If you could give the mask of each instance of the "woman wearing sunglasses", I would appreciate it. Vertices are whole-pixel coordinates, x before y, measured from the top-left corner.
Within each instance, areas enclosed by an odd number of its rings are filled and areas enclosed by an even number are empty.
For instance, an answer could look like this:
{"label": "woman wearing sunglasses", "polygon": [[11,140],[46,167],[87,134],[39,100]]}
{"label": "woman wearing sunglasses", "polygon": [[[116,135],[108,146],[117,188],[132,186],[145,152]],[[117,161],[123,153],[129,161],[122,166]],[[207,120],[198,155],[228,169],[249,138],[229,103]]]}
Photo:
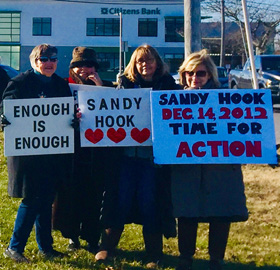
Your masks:
{"label": "woman wearing sunglasses", "polygon": [[[209,270],[218,270],[222,269],[222,262],[224,258],[231,222],[244,221],[248,219],[248,212],[246,206],[246,200],[244,192],[244,186],[241,165],[231,164],[194,164],[188,165],[172,165],[172,196],[174,216],[178,219],[178,241],[180,256],[177,270],[192,270],[192,258],[195,253],[198,222],[204,222],[209,223],[209,253],[210,257]],[[215,89],[219,88],[217,68],[205,49],[188,56],[179,69],[180,83],[184,89],[190,90],[203,89]]]}
{"label": "woman wearing sunglasses", "polygon": [[[57,185],[66,175],[69,170],[70,163],[70,155],[53,155],[49,155],[19,156],[7,157],[8,174],[9,178],[8,188],[8,192],[11,197],[23,198],[18,210],[13,232],[8,248],[4,251],[4,256],[8,257],[17,262],[29,262],[23,254],[26,244],[34,224],[36,229],[36,239],[39,249],[39,253],[45,257],[58,257],[64,255],[52,248],[53,240],[51,233],[51,225],[52,205],[55,195]],[[42,44],[35,47],[30,54],[31,69],[12,78],[4,92],[3,99],[24,99],[45,98],[66,97],[71,96],[71,92],[67,82],[62,78],[55,74],[57,66],[57,48],[48,44]]]}

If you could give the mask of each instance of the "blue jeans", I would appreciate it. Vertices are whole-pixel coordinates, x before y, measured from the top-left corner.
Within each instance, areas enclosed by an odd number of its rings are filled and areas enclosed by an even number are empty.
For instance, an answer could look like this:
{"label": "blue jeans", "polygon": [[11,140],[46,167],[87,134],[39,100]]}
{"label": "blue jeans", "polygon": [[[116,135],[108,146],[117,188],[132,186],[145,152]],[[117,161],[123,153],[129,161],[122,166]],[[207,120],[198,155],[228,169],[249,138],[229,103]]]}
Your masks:
{"label": "blue jeans", "polygon": [[119,184],[118,203],[117,208],[116,227],[120,229],[124,226],[132,209],[134,199],[136,199],[137,207],[139,214],[140,221],[143,226],[143,233],[157,233],[160,226],[160,220],[158,208],[157,192],[157,186],[155,176],[155,169],[151,161],[147,159],[124,157]]}
{"label": "blue jeans", "polygon": [[45,196],[33,198],[24,198],[20,204],[15,222],[14,229],[12,237],[10,241],[9,248],[19,253],[23,253],[26,243],[29,237],[34,224],[35,223],[36,236],[36,240],[39,248],[39,250],[48,251],[52,250],[53,239],[51,233],[51,224],[52,210],[53,196],[46,191]]}

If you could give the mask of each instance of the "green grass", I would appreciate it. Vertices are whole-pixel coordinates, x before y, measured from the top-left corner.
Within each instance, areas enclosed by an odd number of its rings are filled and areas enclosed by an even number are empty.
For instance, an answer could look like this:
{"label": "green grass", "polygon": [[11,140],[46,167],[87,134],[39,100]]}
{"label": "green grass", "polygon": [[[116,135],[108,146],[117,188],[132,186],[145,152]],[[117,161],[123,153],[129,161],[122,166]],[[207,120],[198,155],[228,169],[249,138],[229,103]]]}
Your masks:
{"label": "green grass", "polygon": [[[280,168],[273,169],[268,166],[262,165],[245,165],[243,170],[246,188],[247,202],[250,213],[250,219],[246,222],[232,224],[229,240],[226,252],[224,270],[242,270],[263,269],[265,270],[280,269]],[[7,171],[5,159],[3,155],[3,137],[0,133],[0,192],[1,196],[0,209],[0,269],[8,270],[15,269],[19,270],[24,269],[55,269],[59,270],[90,269],[105,269],[110,266],[119,270],[137,270],[144,269],[146,265],[142,261],[144,254],[144,245],[141,230],[141,226],[132,224],[126,226],[118,247],[118,256],[106,265],[96,263],[93,255],[86,250],[86,243],[82,240],[82,248],[74,252],[67,252],[68,239],[63,238],[58,231],[53,232],[54,242],[54,247],[58,250],[68,254],[68,256],[62,259],[57,258],[53,260],[45,260],[38,255],[38,250],[33,231],[28,241],[25,251],[25,255],[31,262],[31,264],[17,264],[9,259],[3,257],[3,253],[9,242],[12,232],[15,218],[18,206],[21,200],[10,198],[7,194]],[[208,252],[207,248],[208,244],[208,228],[207,224],[200,224],[197,242],[197,249],[194,264],[194,270],[207,269]],[[172,239],[164,240],[164,263],[161,269],[175,269],[178,254],[177,239]]]}

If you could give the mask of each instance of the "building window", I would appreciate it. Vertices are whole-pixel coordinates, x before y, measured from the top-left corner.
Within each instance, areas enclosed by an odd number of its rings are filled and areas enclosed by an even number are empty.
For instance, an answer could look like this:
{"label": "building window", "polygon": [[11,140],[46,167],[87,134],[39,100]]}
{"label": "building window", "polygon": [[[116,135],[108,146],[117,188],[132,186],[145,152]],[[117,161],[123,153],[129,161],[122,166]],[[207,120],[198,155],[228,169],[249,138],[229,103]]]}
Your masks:
{"label": "building window", "polygon": [[33,18],[33,36],[51,36],[51,18],[40,18],[36,17],[38,18]]}
{"label": "building window", "polygon": [[0,12],[0,43],[5,42],[19,43],[20,41],[20,13],[18,12]]}
{"label": "building window", "polygon": [[184,60],[184,53],[166,53],[164,56],[164,60],[167,64],[169,67],[170,73],[175,74],[177,73],[179,68],[183,62]]}
{"label": "building window", "polygon": [[17,70],[21,69],[20,68],[20,46],[18,45],[1,45],[0,43],[0,57],[1,55],[0,63],[6,65],[10,66]]}
{"label": "building window", "polygon": [[184,19],[181,15],[180,17],[165,17],[165,42],[184,42]]}
{"label": "building window", "polygon": [[156,19],[139,19],[138,22],[138,36],[152,36],[156,37],[157,36],[158,20]]}
{"label": "building window", "polygon": [[119,19],[105,18],[107,19],[101,18],[87,18],[87,36],[119,36],[120,24]]}
{"label": "building window", "polygon": [[108,53],[100,52],[98,53],[97,54],[97,60],[99,64],[99,71],[104,72],[113,72],[118,71],[119,61],[119,54],[117,53],[112,53],[106,52]]}

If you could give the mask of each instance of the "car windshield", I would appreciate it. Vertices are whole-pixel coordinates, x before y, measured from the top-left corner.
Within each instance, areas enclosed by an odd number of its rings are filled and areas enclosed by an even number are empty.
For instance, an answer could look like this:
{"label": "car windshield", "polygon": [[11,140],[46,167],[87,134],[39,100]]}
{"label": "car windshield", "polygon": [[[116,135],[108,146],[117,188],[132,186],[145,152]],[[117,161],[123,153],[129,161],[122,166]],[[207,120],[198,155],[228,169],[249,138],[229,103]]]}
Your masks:
{"label": "car windshield", "polygon": [[218,77],[221,78],[226,78],[227,77],[227,73],[225,69],[220,68],[216,69],[218,70]]}
{"label": "car windshield", "polygon": [[265,71],[276,71],[280,72],[280,55],[279,57],[275,57],[275,56],[273,57],[263,57],[261,61],[262,61],[262,70]]}

